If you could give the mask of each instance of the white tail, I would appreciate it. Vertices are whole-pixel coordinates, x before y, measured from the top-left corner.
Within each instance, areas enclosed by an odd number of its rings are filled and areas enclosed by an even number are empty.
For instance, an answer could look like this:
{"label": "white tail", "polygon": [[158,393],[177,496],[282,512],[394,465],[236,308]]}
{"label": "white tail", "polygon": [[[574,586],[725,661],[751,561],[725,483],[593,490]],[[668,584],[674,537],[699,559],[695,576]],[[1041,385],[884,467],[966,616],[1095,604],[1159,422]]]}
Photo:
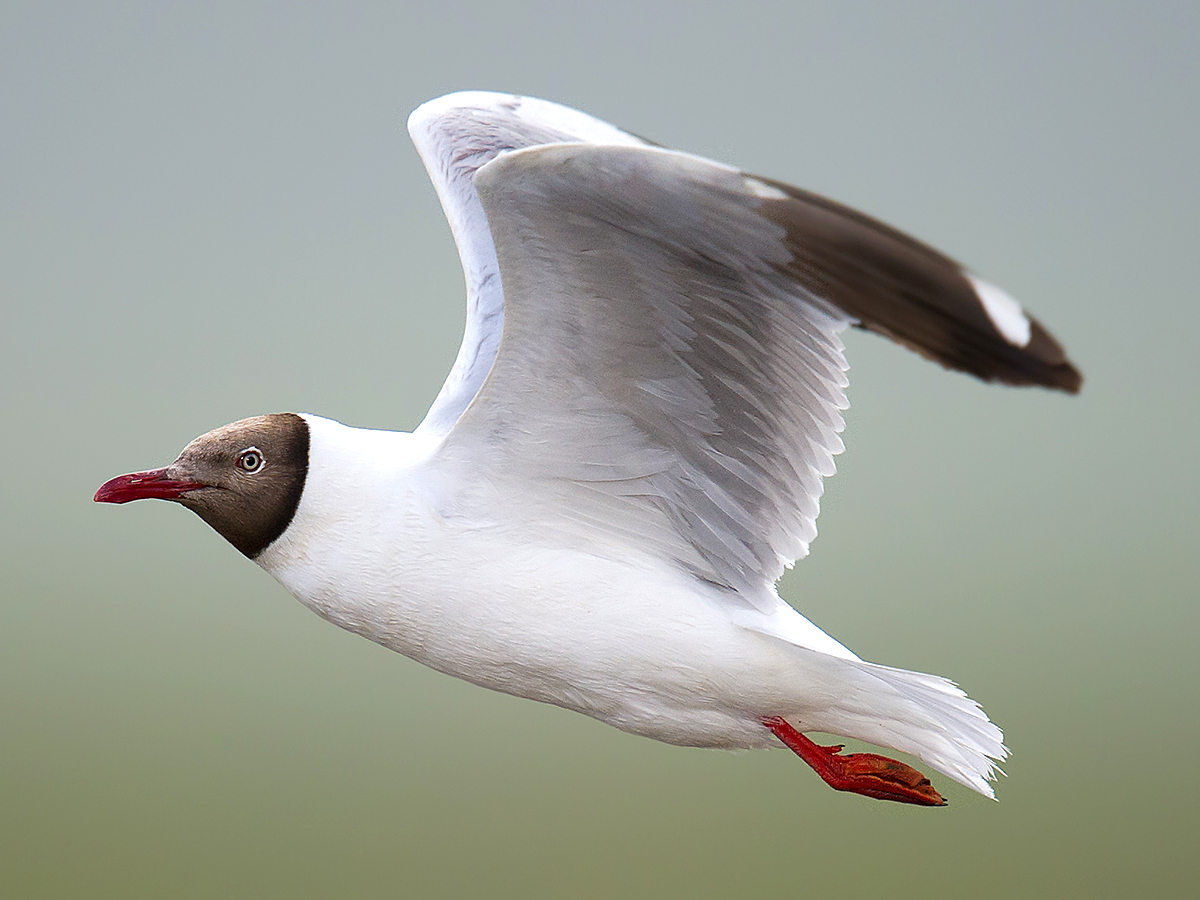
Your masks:
{"label": "white tail", "polygon": [[804,708],[797,710],[795,716],[799,730],[817,730],[861,740],[912,754],[936,770],[994,800],[991,782],[1000,770],[996,764],[1008,756],[1001,729],[991,722],[980,706],[952,682],[938,676],[882,666],[863,661],[838,658],[797,647],[806,658],[806,666],[820,669],[824,677],[817,680],[831,686],[827,697],[806,696]]}

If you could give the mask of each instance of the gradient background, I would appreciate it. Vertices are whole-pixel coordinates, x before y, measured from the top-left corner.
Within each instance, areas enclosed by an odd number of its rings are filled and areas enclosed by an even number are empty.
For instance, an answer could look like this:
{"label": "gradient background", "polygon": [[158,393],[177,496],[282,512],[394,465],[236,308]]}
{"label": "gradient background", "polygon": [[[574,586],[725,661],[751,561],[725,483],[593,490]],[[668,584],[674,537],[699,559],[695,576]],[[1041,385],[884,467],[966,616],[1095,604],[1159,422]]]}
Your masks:
{"label": "gradient background", "polygon": [[[1200,879],[1197,501],[1200,5],[1134,4],[731,4],[671,11],[650,3],[566,4],[67,4],[5,2],[0,18],[0,761],[0,894],[6,897],[379,896],[712,896],[828,894],[930,897],[1182,895]],[[918,810],[834,793],[789,753],[688,751],[625,735],[583,717],[460,684],[320,621],[189,513],[170,504],[92,505],[93,490],[113,474],[167,463],[192,436],[248,414],[299,409],[370,427],[414,427],[448,371],[461,334],[463,283],[448,230],[402,124],[409,110],[433,95],[479,86],[563,100],[647,137],[831,195],[913,232],[1010,290],[1060,336],[1087,378],[1081,397],[983,387],[868,335],[853,333],[849,449],[828,489],[814,554],[784,580],[785,596],[867,659],[953,676],[1002,724],[1013,753],[994,804],[936,776],[950,809]]]}

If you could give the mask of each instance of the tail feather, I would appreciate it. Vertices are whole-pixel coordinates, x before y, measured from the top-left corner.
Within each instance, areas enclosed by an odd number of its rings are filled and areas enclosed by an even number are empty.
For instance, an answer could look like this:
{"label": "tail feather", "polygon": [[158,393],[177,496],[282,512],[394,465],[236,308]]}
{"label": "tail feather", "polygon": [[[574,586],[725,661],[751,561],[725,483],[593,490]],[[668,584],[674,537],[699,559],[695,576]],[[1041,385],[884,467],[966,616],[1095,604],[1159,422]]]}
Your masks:
{"label": "tail feather", "polygon": [[994,800],[991,782],[1000,771],[997,764],[1008,756],[1001,729],[989,720],[981,707],[952,682],[942,677],[859,661],[826,657],[821,665],[838,670],[834,674],[842,688],[835,703],[797,713],[803,728],[847,736],[912,754],[936,770]]}

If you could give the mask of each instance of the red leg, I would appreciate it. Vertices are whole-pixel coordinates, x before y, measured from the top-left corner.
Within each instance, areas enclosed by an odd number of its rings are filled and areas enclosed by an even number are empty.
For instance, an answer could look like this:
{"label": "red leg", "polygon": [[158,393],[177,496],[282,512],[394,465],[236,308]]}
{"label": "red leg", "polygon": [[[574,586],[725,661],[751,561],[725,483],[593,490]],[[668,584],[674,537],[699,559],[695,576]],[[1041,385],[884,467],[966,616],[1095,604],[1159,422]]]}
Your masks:
{"label": "red leg", "polygon": [[773,716],[763,719],[763,724],[775,734],[779,739],[817,772],[824,781],[836,790],[853,792],[878,799],[932,806],[945,806],[945,801],[922,773],[903,763],[876,754],[858,753],[841,756],[842,745],[821,747],[794,728],[783,717]]}

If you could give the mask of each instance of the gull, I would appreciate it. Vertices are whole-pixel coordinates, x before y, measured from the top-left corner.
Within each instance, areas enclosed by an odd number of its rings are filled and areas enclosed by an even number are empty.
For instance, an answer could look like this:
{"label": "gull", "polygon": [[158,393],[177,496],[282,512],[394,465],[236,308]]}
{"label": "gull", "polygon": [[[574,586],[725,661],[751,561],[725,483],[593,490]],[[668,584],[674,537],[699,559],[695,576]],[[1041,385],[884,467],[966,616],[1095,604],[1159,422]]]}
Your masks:
{"label": "gull", "polygon": [[407,124],[449,221],[465,273],[468,308],[464,339],[450,374],[424,419],[412,433],[359,429],[311,414],[280,413],[242,420],[197,437],[168,467],[116,477],[98,489],[99,503],[160,497],[188,507],[319,616],[426,665],[481,686],[581,712],[624,731],[677,745],[722,748],[789,747],[834,788],[879,799],[943,806],[943,798],[921,771],[889,757],[816,744],[806,732],[840,735],[910,754],[944,775],[988,797],[1006,749],[1000,730],[962,690],[945,678],[866,662],[781,600],[775,583],[814,540],[823,479],[835,472],[848,380],[841,333],[853,326],[884,335],[943,365],[990,381],[1078,392],[1082,379],[1054,338],[1009,295],[937,251],[861,213],[801,189],[649,142],[581,112],[542,99],[463,91],[420,105]]}

